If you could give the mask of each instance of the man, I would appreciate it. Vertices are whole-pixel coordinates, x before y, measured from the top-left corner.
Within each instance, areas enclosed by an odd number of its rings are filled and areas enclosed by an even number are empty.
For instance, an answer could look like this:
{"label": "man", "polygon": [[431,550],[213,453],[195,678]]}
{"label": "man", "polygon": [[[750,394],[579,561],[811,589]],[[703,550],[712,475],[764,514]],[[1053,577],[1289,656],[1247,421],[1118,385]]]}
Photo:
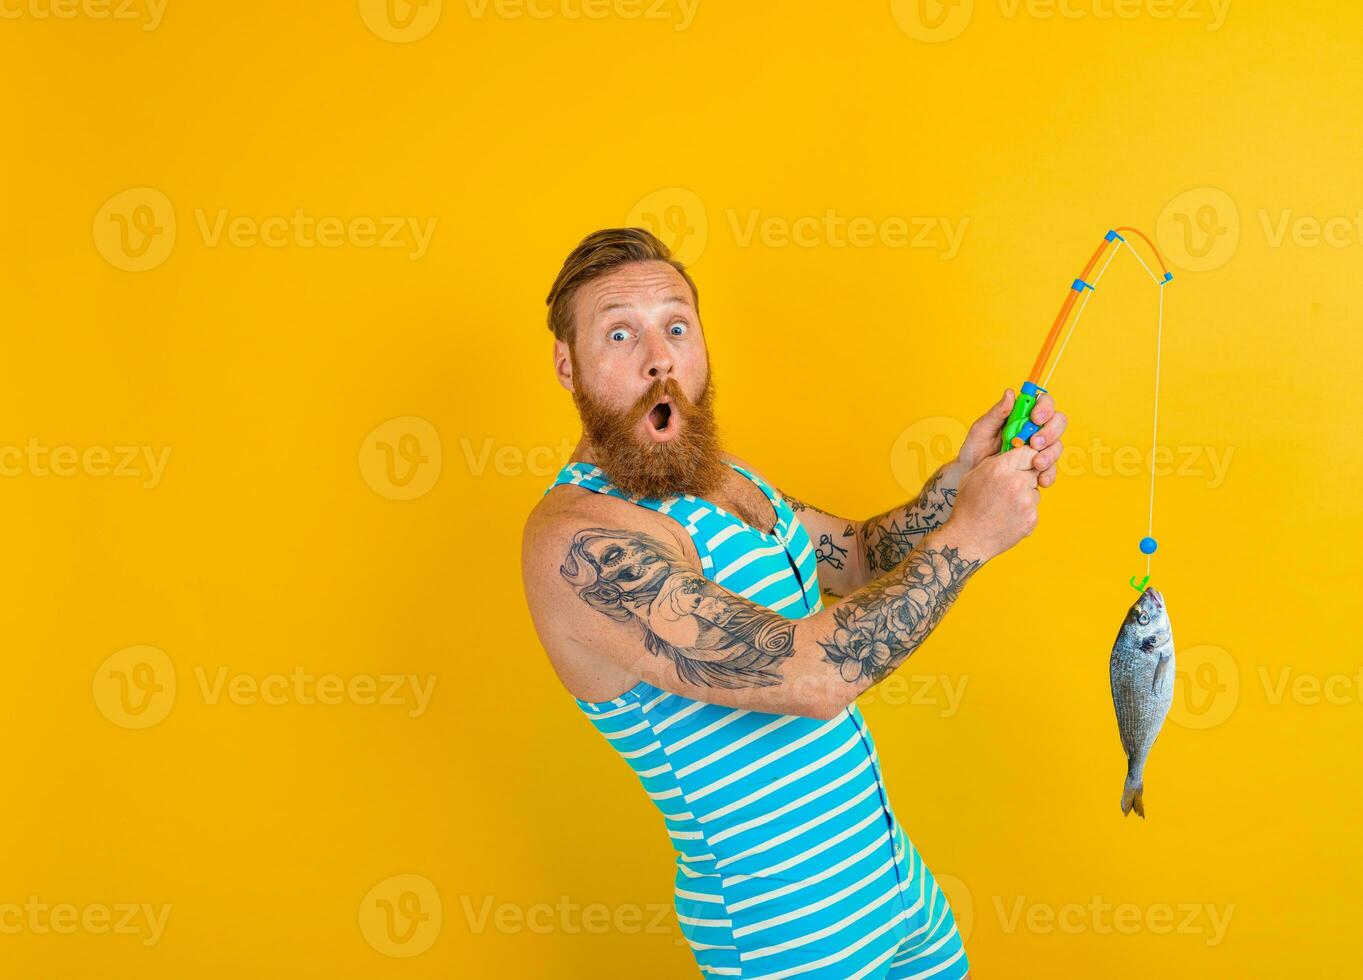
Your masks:
{"label": "man", "polygon": [[[673,900],[683,932],[707,977],[966,978],[968,965],[949,905],[890,808],[874,742],[853,700],[894,671],[923,643],[980,566],[1020,541],[1036,526],[1039,488],[1053,484],[1066,420],[1043,395],[1030,416],[1041,428],[1029,444],[997,455],[1001,429],[1013,404],[1010,390],[971,427],[957,458],[934,473],[918,498],[868,520],[850,520],[789,498],[720,446],[712,411],[714,393],[696,286],[663,244],[641,229],[612,229],[591,234],[569,255],[548,296],[556,374],[577,405],[584,431],[571,460],[532,512],[525,528],[522,571],[532,618],[555,670],[582,710],[632,768],[661,813],[678,856]],[[794,397],[779,424],[797,425],[810,403]],[[843,598],[824,610],[821,589]]]}

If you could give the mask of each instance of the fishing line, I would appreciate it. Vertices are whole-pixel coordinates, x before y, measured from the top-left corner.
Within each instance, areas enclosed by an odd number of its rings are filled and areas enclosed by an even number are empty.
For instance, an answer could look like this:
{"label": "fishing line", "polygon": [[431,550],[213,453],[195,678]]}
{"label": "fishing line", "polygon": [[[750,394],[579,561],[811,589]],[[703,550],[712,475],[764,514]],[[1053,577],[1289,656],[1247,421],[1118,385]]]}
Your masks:
{"label": "fishing line", "polygon": [[1059,348],[1042,384],[1042,388],[1049,388],[1049,381],[1056,368],[1068,342],[1079,322],[1088,303],[1111,262],[1120,250],[1121,242],[1108,258],[1093,283],[1094,289],[1087,292],[1076,316]]}
{"label": "fishing line", "polygon": [[[1001,452],[1027,444],[1040,427],[1029,416],[1040,394],[1046,393],[1051,378],[1096,288],[1123,244],[1160,289],[1156,337],[1155,382],[1151,450],[1149,461],[1151,476],[1146,536],[1139,541],[1139,550],[1147,556],[1145,579],[1137,585],[1134,575],[1128,581],[1139,593],[1145,590],[1151,577],[1152,557],[1159,545],[1153,535],[1153,521],[1155,486],[1155,455],[1158,444],[1158,416],[1164,306],[1163,289],[1173,278],[1153,241],[1138,229],[1124,226],[1109,230],[1071,287],[1048,333],[1027,381],[1020,388],[1009,416],[1001,433]],[[1144,241],[1160,266],[1164,276],[1155,273],[1125,235],[1133,235]],[[1068,328],[1053,360],[1050,354],[1068,321]],[[1111,248],[1096,276],[1090,280],[1088,275]],[[1037,383],[1049,361],[1050,365],[1042,381]],[[1075,311],[1076,302],[1082,295],[1082,300]]]}
{"label": "fishing line", "polygon": [[[1162,342],[1162,326],[1164,306],[1164,287],[1168,280],[1159,282],[1159,309],[1157,321],[1157,338],[1155,368],[1154,402],[1152,436],[1152,447],[1150,461],[1151,479],[1150,483],[1147,539],[1153,542],[1153,519],[1155,488],[1155,453],[1157,445],[1161,354]],[[1147,553],[1147,567],[1146,571],[1147,581],[1150,575],[1153,550]]]}

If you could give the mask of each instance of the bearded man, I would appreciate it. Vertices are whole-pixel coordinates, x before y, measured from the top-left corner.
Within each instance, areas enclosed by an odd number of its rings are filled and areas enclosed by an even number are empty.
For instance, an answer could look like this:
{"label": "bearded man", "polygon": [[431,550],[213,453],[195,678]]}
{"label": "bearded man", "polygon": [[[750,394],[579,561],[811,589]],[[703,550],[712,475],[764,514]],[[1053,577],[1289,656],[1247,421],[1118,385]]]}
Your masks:
{"label": "bearded man", "polygon": [[[632,769],[660,812],[676,853],[674,902],[680,926],[704,976],[960,980],[970,970],[949,904],[891,808],[874,741],[854,699],[897,669],[926,640],[976,571],[1035,529],[1040,488],[1054,483],[1066,420],[1044,393],[1030,415],[1039,428],[1029,444],[996,454],[1014,396],[1010,390],[972,425],[957,457],[937,470],[916,498],[868,519],[849,519],[780,493],[753,466],[722,450],[713,413],[714,386],[695,282],[661,242],[642,229],[607,229],[585,237],[564,262],[547,298],[557,379],[573,396],[584,430],[570,460],[528,517],[523,542],[523,580],[535,628],[556,672],[578,707]],[[823,591],[839,598],[825,609]]]}

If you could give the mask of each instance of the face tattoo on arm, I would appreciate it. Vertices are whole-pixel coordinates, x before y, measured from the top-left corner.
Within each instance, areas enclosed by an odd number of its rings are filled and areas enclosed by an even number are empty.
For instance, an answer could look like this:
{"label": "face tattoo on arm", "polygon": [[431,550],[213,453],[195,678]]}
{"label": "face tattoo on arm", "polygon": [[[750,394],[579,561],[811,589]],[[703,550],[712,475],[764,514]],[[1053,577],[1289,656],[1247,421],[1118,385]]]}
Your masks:
{"label": "face tattoo on arm", "polygon": [[646,650],[671,661],[683,682],[726,689],[781,684],[780,663],[794,652],[795,621],[722,590],[687,565],[675,549],[644,533],[618,529],[590,528],[577,532],[560,571],[585,603],[617,622],[637,621],[643,629]]}

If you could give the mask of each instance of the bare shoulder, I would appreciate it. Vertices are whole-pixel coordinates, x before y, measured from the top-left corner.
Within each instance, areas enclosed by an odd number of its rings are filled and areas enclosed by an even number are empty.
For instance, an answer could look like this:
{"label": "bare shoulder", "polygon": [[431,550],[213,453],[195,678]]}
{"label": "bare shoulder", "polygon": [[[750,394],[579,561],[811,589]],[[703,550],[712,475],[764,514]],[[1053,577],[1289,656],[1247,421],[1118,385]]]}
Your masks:
{"label": "bare shoulder", "polygon": [[556,633],[555,624],[564,621],[554,613],[561,610],[561,604],[575,599],[569,585],[574,564],[606,560],[613,546],[643,546],[687,563],[699,564],[694,546],[683,529],[672,519],[622,499],[575,486],[562,485],[542,497],[527,519],[522,540],[522,570],[528,604],[547,641]]}
{"label": "bare shoulder", "polygon": [[637,625],[624,616],[617,597],[628,590],[643,562],[658,561],[679,565],[700,565],[689,539],[675,521],[627,501],[574,486],[556,486],[540,500],[527,519],[523,535],[522,568],[527,604],[538,636],[561,682],[577,697],[593,701],[607,699],[632,686],[639,679],[629,665],[644,648]]}
{"label": "bare shoulder", "polygon": [[721,454],[726,461],[737,465],[762,479],[770,485],[774,485],[765,475],[764,473],[748,461],[732,453],[726,451]]}
{"label": "bare shoulder", "polygon": [[523,563],[557,567],[563,560],[568,546],[584,531],[595,529],[638,533],[660,539],[673,550],[685,555],[694,555],[694,547],[675,521],[648,509],[618,498],[579,487],[562,484],[542,497],[528,516],[524,529],[522,553]]}

